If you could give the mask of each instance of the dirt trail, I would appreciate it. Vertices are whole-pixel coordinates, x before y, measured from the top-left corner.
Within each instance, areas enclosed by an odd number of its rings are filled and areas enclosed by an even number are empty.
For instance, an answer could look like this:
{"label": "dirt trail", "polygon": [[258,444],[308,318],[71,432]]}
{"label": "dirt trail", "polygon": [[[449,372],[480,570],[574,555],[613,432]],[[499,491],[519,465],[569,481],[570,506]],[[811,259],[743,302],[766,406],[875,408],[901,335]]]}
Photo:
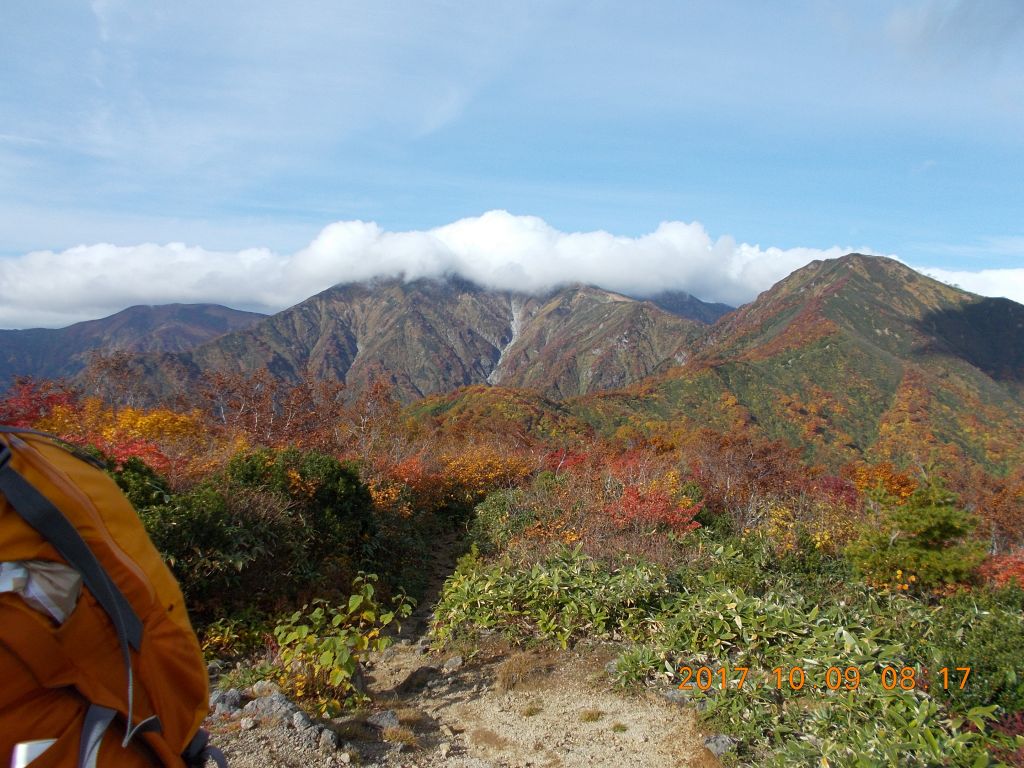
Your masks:
{"label": "dirt trail", "polygon": [[303,742],[300,732],[285,726],[242,730],[232,723],[215,725],[216,741],[222,745],[234,768],[265,766],[336,766],[349,764],[417,768],[683,768],[715,768],[721,764],[706,747],[693,712],[652,693],[637,697],[613,691],[605,667],[613,651],[601,647],[565,652],[521,652],[492,641],[475,650],[471,658],[430,652],[428,630],[432,611],[444,580],[454,569],[457,552],[454,539],[445,539],[430,558],[427,596],[405,624],[395,646],[366,660],[365,686],[373,701],[372,709],[324,723],[338,735],[338,751]]}
{"label": "dirt trail", "polygon": [[597,648],[584,653],[509,652],[499,648],[483,652],[469,662],[426,654],[422,646],[411,644],[392,647],[371,669],[371,685],[380,705],[390,708],[416,735],[420,749],[391,758],[385,765],[481,768],[523,766],[582,768],[621,766],[625,768],[713,767],[720,764],[706,749],[693,712],[652,694],[636,698],[612,690],[605,667],[612,654]]}

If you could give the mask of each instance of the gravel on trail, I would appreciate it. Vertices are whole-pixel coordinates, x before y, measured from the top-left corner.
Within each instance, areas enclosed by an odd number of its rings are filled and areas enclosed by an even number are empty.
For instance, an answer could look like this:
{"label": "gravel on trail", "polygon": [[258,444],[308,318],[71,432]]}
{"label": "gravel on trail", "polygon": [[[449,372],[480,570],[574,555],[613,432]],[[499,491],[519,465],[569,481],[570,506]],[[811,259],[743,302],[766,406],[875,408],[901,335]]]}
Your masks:
{"label": "gravel on trail", "polygon": [[[224,704],[207,722],[214,744],[222,748],[232,768],[261,768],[272,766],[327,768],[349,765],[413,768],[601,768],[716,768],[720,763],[704,742],[720,750],[724,737],[709,738],[699,730],[694,709],[653,692],[633,696],[613,690],[605,668],[608,652],[517,652],[504,649],[468,658],[432,655],[422,639],[418,644],[408,640],[368,659],[366,677],[373,708],[331,720],[309,718],[271,686],[228,695],[231,705],[244,702],[238,710]],[[218,692],[212,698],[220,706],[226,694]]]}

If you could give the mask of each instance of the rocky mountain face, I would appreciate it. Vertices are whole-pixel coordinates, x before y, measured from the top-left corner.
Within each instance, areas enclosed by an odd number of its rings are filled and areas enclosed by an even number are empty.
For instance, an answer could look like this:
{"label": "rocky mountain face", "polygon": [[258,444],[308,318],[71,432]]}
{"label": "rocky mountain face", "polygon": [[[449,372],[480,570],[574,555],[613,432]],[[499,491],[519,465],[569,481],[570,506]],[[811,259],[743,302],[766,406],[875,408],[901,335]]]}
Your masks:
{"label": "rocky mountain face", "polygon": [[264,367],[283,379],[295,380],[305,374],[342,381],[356,390],[381,373],[390,378],[405,401],[478,383],[531,388],[558,399],[630,384],[686,359],[690,345],[701,334],[702,324],[658,308],[653,304],[588,286],[572,286],[540,296],[488,290],[459,279],[405,281],[394,279],[336,286],[244,330],[234,332],[180,354],[145,360],[150,378],[161,383],[162,392],[174,387],[183,370],[188,378],[204,371],[248,373]]}
{"label": "rocky mountain face", "polygon": [[231,331],[250,327],[265,316],[209,304],[174,304],[159,306],[133,306],[107,318],[82,322],[60,329],[0,330],[0,389],[15,376],[29,376],[48,379],[73,376],[83,368],[90,353],[95,350],[132,352],[136,353],[184,351]]}

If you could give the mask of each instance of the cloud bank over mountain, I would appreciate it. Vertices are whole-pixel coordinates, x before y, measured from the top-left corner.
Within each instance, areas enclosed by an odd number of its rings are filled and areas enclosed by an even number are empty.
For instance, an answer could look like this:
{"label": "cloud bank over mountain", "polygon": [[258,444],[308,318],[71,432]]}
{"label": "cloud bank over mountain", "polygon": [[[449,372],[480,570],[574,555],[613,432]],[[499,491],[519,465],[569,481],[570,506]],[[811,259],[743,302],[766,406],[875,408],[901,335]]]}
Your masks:
{"label": "cloud bank over mountain", "polygon": [[[740,305],[811,260],[833,258],[863,247],[779,248],[739,243],[727,235],[714,239],[700,223],[664,222],[655,231],[638,237],[617,236],[603,231],[564,233],[536,217],[493,211],[426,231],[388,232],[372,222],[342,221],[327,225],[307,247],[288,255],[261,248],[221,252],[178,243],[125,246],[106,244],[83,245],[57,252],[38,251],[0,261],[0,327],[58,326],[106,315],[135,304],[210,302],[263,311],[281,310],[337,283],[403,275],[408,279],[456,274],[488,287],[535,292],[566,283],[583,282],[641,297],[667,290],[685,290],[704,300]],[[1004,270],[1005,277],[990,275],[986,273],[959,273],[950,279],[968,289],[1024,300],[1024,270]]]}
{"label": "cloud bank over mountain", "polygon": [[969,271],[932,268],[921,268],[921,272],[935,279],[979,295],[995,297],[999,296],[1009,298],[1024,304],[1024,268],[988,269],[973,272]]}

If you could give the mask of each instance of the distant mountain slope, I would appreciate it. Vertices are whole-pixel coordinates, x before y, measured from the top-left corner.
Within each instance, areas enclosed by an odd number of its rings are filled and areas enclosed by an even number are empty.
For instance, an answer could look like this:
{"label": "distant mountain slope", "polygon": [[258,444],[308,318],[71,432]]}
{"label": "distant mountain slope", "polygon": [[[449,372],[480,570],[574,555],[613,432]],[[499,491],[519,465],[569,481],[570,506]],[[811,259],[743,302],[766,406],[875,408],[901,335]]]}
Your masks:
{"label": "distant mountain slope", "polygon": [[262,319],[263,315],[210,304],[172,304],[159,306],[134,306],[106,318],[82,322],[60,329],[0,330],[0,388],[14,376],[25,375],[41,378],[69,377],[81,370],[89,353],[94,350],[139,352],[178,352],[187,350],[230,331],[248,327]]}
{"label": "distant mountain slope", "polygon": [[961,458],[994,467],[1007,467],[1024,456],[1024,306],[1003,300],[984,299],[928,278],[893,260],[852,254],[841,259],[812,262],[707,330],[688,364],[624,392],[592,397],[571,403],[572,410],[587,421],[605,426],[660,418],[726,430],[743,426],[808,447],[810,456],[834,463],[862,457],[922,462]]}
{"label": "distant mountain slope", "polygon": [[455,278],[444,280],[383,280],[336,286],[243,331],[232,333],[179,355],[146,361],[152,376],[168,390],[180,369],[195,375],[202,371],[250,372],[265,366],[277,376],[293,380],[306,372],[359,387],[380,372],[390,377],[405,400],[476,384],[489,383],[532,388],[547,396],[561,398],[632,383],[682,360],[703,326],[664,311],[652,304],[587,286],[571,286],[540,297],[486,289]]}
{"label": "distant mountain slope", "polygon": [[731,306],[721,303],[711,303],[705,302],[683,291],[666,291],[650,297],[647,299],[659,307],[678,316],[708,324],[712,324],[735,309]]}

